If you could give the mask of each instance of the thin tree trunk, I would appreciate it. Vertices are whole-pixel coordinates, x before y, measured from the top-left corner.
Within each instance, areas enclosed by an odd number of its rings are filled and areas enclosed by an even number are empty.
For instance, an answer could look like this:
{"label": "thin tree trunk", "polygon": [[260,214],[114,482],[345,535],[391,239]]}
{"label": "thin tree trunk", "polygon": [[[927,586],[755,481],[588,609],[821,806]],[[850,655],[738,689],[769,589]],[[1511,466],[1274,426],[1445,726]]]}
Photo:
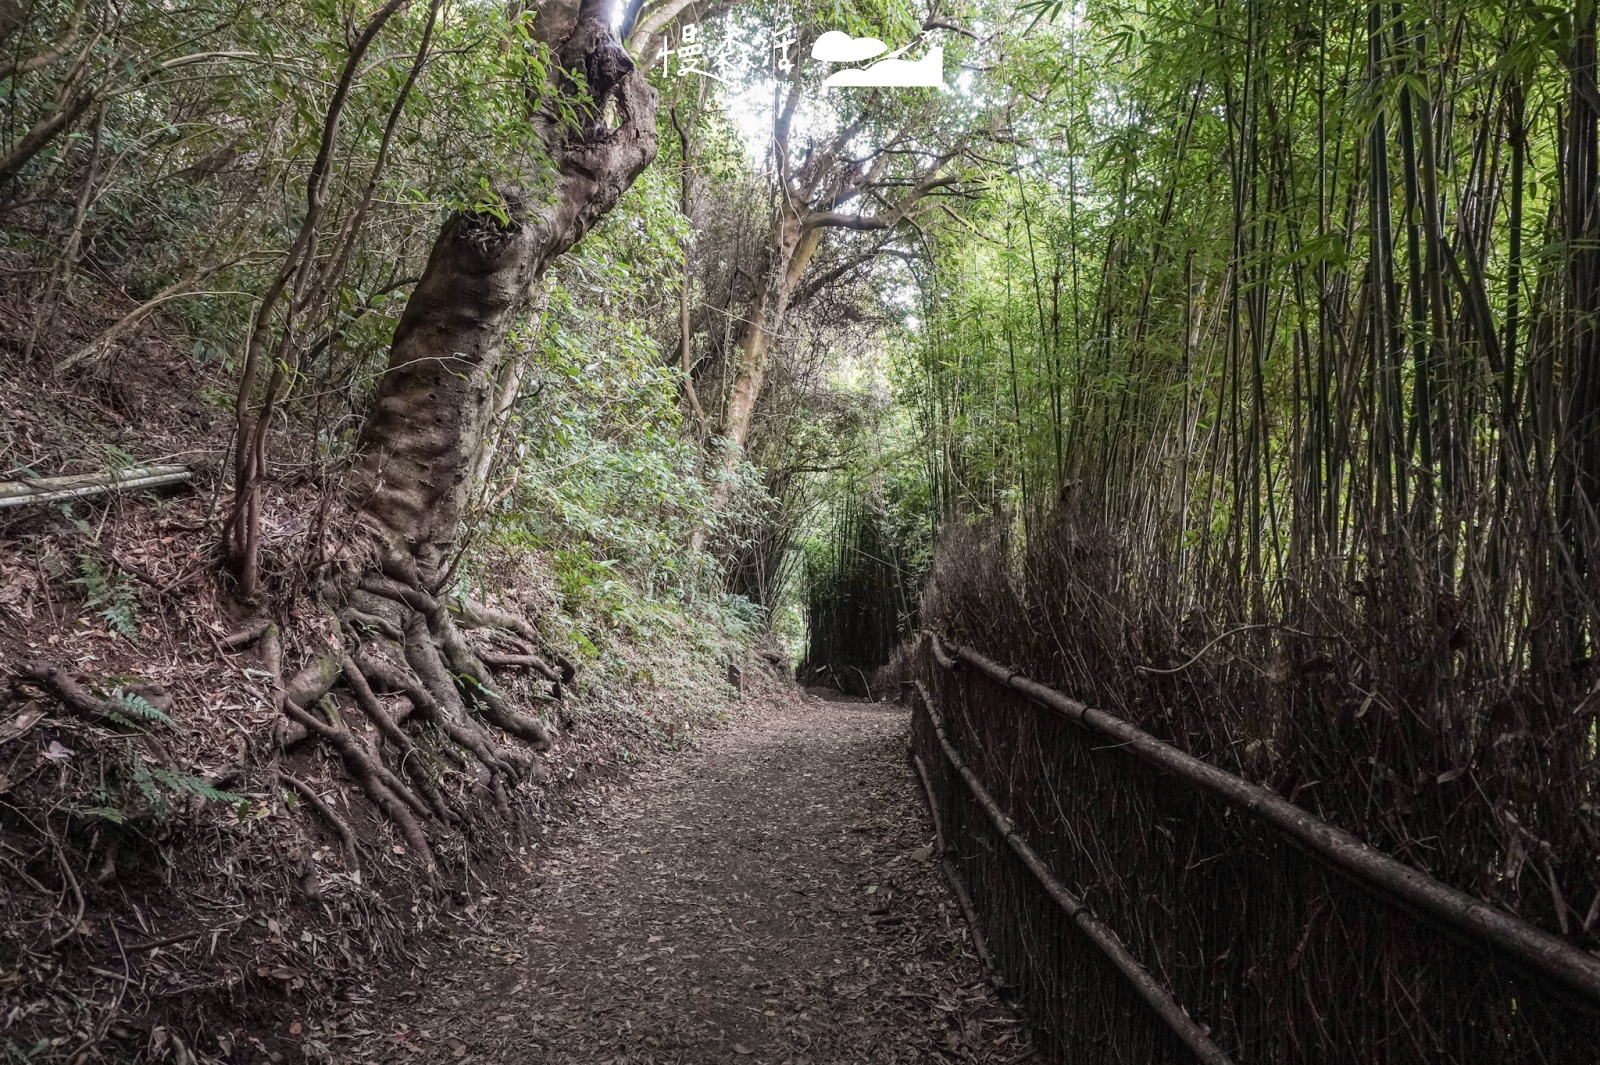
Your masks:
{"label": "thin tree trunk", "polygon": [[[703,445],[710,432],[709,422],[697,395],[693,379],[693,337],[691,313],[693,278],[691,247],[686,243],[683,252],[684,256],[679,295],[679,363],[685,397],[693,417],[699,442]],[[681,123],[675,107],[670,117],[680,140],[680,210],[685,219],[691,218],[692,199],[690,158],[692,147],[693,118],[688,126]],[[701,95],[703,100],[707,81],[702,79]]]}
{"label": "thin tree trunk", "polygon": [[[781,327],[796,286],[815,253],[823,232],[820,227],[806,230],[786,205],[781,205],[774,226],[774,263],[758,284],[747,323],[738,348],[738,361],[729,399],[717,434],[721,447],[716,466],[716,478],[712,492],[713,509],[725,506],[733,488],[733,476],[742,455],[770,363],[772,341]],[[696,534],[696,546],[703,545],[703,534]]]}

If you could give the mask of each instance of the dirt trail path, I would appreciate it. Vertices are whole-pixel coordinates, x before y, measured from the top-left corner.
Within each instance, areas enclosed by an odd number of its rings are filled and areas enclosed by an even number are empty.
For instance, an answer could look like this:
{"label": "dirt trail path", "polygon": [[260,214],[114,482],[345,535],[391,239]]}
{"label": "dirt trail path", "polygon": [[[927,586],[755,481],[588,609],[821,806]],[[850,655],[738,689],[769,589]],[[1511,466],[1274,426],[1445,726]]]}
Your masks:
{"label": "dirt trail path", "polygon": [[1020,1027],[985,984],[957,908],[928,853],[931,831],[905,757],[907,720],[901,708],[804,698],[709,734],[697,750],[665,759],[557,836],[527,886],[484,907],[477,933],[455,941],[450,959],[416,973],[416,983],[389,988],[322,1038],[341,1061],[548,1063],[555,1065],[702,1065],[725,1062],[803,1065],[908,1062],[1012,1062],[1028,1055]]}

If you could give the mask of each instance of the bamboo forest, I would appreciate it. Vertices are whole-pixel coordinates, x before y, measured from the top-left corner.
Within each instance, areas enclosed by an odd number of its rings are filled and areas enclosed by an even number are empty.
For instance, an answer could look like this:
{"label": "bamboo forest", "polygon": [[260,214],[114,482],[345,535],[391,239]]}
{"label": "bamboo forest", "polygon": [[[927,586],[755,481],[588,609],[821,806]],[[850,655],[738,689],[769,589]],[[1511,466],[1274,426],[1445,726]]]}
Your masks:
{"label": "bamboo forest", "polygon": [[6,1063],[676,1065],[1366,1065],[1597,1065],[1600,1047],[1600,4],[1467,0],[0,0],[0,1060]]}

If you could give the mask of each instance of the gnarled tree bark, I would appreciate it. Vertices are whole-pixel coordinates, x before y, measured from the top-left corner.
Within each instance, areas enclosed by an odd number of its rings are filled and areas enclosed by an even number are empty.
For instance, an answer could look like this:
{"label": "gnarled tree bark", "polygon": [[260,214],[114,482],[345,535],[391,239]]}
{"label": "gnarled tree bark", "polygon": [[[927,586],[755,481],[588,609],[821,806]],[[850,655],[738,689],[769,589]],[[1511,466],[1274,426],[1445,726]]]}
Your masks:
{"label": "gnarled tree bark", "polygon": [[[342,757],[351,776],[398,827],[414,852],[432,866],[426,825],[461,821],[468,812],[448,803],[431,782],[439,769],[402,729],[434,727],[457,760],[506,808],[506,787],[540,775],[534,751],[550,746],[551,733],[500,693],[490,669],[532,668],[555,686],[571,678],[571,665],[540,646],[537,631],[523,619],[445,595],[473,483],[485,465],[486,434],[503,404],[506,385],[521,376],[505,341],[549,265],[584,236],[616,203],[656,154],[656,94],[611,31],[606,0],[551,0],[520,16],[555,61],[532,122],[542,150],[517,184],[500,188],[504,212],[458,212],[445,223],[402,316],[345,484],[334,564],[323,568],[319,599],[338,623],[341,646],[324,653],[280,685],[284,743],[323,741]],[[466,638],[471,629],[493,629],[513,653],[482,652]],[[384,744],[372,746],[345,722],[370,719]],[[387,709],[384,696],[398,697],[398,711]]]}
{"label": "gnarled tree bark", "polygon": [[[372,412],[360,436],[352,484],[358,513],[376,535],[383,571],[396,580],[423,585],[437,578],[457,537],[482,440],[495,406],[497,377],[506,359],[505,336],[549,264],[579,240],[609,210],[656,155],[656,94],[609,30],[604,3],[541,4],[534,21],[535,36],[549,45],[563,68],[587,82],[591,114],[582,130],[561,129],[554,118],[540,116],[541,136],[554,164],[548,173],[530,175],[526,187],[502,190],[510,209],[508,223],[489,215],[458,214],[445,225],[400,322]],[[613,102],[620,123],[609,129],[602,117]],[[579,79],[569,76],[568,95],[578,91]]]}

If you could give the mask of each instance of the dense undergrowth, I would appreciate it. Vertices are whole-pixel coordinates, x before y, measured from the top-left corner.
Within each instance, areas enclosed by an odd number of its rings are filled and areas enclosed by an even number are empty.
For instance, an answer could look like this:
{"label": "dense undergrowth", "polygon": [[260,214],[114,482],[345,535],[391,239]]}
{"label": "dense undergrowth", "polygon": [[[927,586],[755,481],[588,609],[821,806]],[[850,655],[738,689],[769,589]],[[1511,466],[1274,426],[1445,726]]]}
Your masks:
{"label": "dense undergrowth", "polygon": [[[23,479],[176,462],[194,472],[187,487],[0,511],[0,657],[10,670],[0,735],[0,1057],[8,1061],[321,1059],[332,1050],[293,1020],[315,999],[358,995],[371,969],[425,959],[430,934],[469,923],[500,877],[526,875],[546,828],[637,761],[684,744],[780,683],[789,652],[765,640],[761,613],[723,590],[719,562],[689,550],[693,529],[711,527],[699,449],[680,435],[679,386],[652,328],[665,285],[681,261],[684,228],[669,185],[652,175],[547,281],[540,308],[511,334],[533,368],[498,424],[450,588],[531,620],[544,653],[566,658],[576,675],[554,688],[526,668],[504,668],[494,682],[552,732],[555,744],[518,786],[494,789],[447,745],[418,733],[415,757],[437,767],[431,787],[456,824],[427,833],[440,878],[431,885],[405,832],[371,804],[341,758],[303,743],[282,749],[279,681],[336,641],[306,548],[320,536],[379,363],[436,216],[489,187],[455,188],[481,146],[506,141],[496,87],[518,71],[494,45],[501,15],[446,22],[393,152],[380,168],[371,154],[405,76],[404,44],[423,30],[428,11],[417,7],[356,99],[333,221],[354,233],[337,298],[301,323],[312,334],[280,398],[262,522],[263,596],[277,642],[245,650],[228,640],[253,611],[237,597],[216,532],[228,498],[239,350],[279,241],[289,238],[323,88],[293,75],[339,52],[341,7],[288,5],[276,15],[223,6],[161,19],[141,7],[95,47],[124,50],[129,71],[167,55],[149,20],[181,38],[183,18],[207,27],[215,50],[243,52],[256,76],[161,80],[136,98],[108,94],[89,124],[69,132],[6,186],[0,360],[9,383],[0,401],[0,479]],[[344,695],[324,711],[372,748],[387,745]],[[38,11],[19,47],[72,30]],[[28,663],[58,670],[66,689],[28,675]],[[760,500],[737,495],[725,512],[731,521]],[[73,175],[75,189],[57,197],[52,174]],[[33,98],[12,94],[9,115],[19,119]],[[378,693],[387,712],[405,714],[407,702]]]}
{"label": "dense undergrowth", "polygon": [[[897,415],[880,421],[889,451],[912,452],[893,497],[869,477],[840,508],[812,616],[844,618],[813,643],[843,662],[861,643],[864,608],[878,629],[930,624],[1302,801],[1372,842],[1592,949],[1600,932],[1600,751],[1595,699],[1595,306],[1596,141],[1592,7],[1561,11],[1469,2],[1394,6],[1255,4],[1240,7],[1029,4],[1055,55],[1021,54],[1006,77],[1060,93],[1024,116],[980,200],[932,229],[903,321],[908,339],[887,374]],[[923,526],[938,527],[943,547],[919,615],[872,589],[912,574]],[[923,500],[919,521],[905,521],[897,499]]]}
{"label": "dense undergrowth", "polygon": [[[559,737],[532,788],[512,792],[502,816],[483,816],[453,845],[434,842],[448,889],[421,892],[405,841],[354,792],[337,760],[302,750],[274,757],[271,738],[278,725],[269,672],[255,656],[220,649],[231,620],[214,587],[215,558],[195,536],[208,504],[205,479],[182,495],[45,508],[10,518],[5,527],[3,655],[13,663],[47,656],[81,675],[85,686],[115,702],[117,713],[95,723],[64,714],[35,688],[13,682],[0,764],[0,840],[4,846],[4,1046],[15,1060],[67,1060],[91,1045],[101,1054],[160,1057],[185,1042],[203,1058],[256,1039],[273,1051],[316,1057],[317,1048],[286,1028],[305,998],[358,994],[362,971],[415,955],[433,929],[470,921],[471,906],[534,859],[544,830],[584,795],[643,758],[684,745],[759,694],[781,670],[749,652],[760,631],[747,610],[702,581],[698,597],[636,565],[674,563],[646,552],[618,560],[591,539],[595,525],[628,518],[604,485],[611,468],[576,445],[568,451],[564,487],[593,485],[580,513],[569,499],[525,501],[488,527],[460,579],[488,601],[526,611],[579,671],[557,702],[526,681],[507,680],[507,691],[528,699]],[[322,635],[312,619],[290,610],[286,655]],[[352,852],[298,791],[305,785],[354,833]],[[56,421],[87,437],[101,428],[65,402]],[[465,775],[455,784],[463,806],[488,809]],[[730,685],[730,665],[741,669],[745,696]]]}
{"label": "dense undergrowth", "polygon": [[[749,607],[722,594],[714,573],[688,565],[683,532],[702,492],[686,449],[656,447],[672,427],[673,383],[651,368],[647,341],[597,368],[560,362],[560,340],[549,339],[551,371],[518,421],[457,582],[480,599],[536,617],[542,635],[578,668],[558,701],[531,682],[505,677],[506,691],[528,701],[559,737],[536,779],[497,816],[468,774],[453,778],[458,801],[481,814],[455,843],[432,844],[445,870],[445,891],[417,891],[416,864],[393,825],[367,807],[336,759],[308,751],[272,752],[278,721],[270,670],[258,655],[220,647],[238,616],[217,579],[216,544],[202,533],[215,506],[221,438],[199,439],[219,375],[193,358],[191,338],[172,322],[146,344],[141,361],[103,388],[67,388],[8,353],[7,368],[24,387],[8,393],[6,419],[15,466],[55,474],[171,457],[188,462],[197,479],[185,490],[6,511],[3,531],[0,653],[8,662],[57,661],[117,711],[95,722],[66,713],[41,689],[13,679],[0,744],[0,842],[4,847],[4,1044],[9,1060],[69,1060],[82,1053],[158,1059],[176,1052],[247,1061],[255,1039],[270,1052],[317,1058],[317,1043],[287,1029],[302,999],[359,994],[362,971],[417,955],[431,931],[465,922],[496,880],[532,863],[545,828],[605,781],[651,754],[685,745],[774,681],[787,652],[751,656],[761,628]],[[289,543],[319,506],[314,479],[275,485],[267,526]],[[282,613],[286,659],[302,658],[328,637],[312,602],[301,598]],[[305,786],[353,832],[353,852],[308,802]],[[551,317],[584,313],[564,294]],[[731,665],[751,695],[730,687]],[[609,264],[609,249],[597,242],[595,262]]]}

